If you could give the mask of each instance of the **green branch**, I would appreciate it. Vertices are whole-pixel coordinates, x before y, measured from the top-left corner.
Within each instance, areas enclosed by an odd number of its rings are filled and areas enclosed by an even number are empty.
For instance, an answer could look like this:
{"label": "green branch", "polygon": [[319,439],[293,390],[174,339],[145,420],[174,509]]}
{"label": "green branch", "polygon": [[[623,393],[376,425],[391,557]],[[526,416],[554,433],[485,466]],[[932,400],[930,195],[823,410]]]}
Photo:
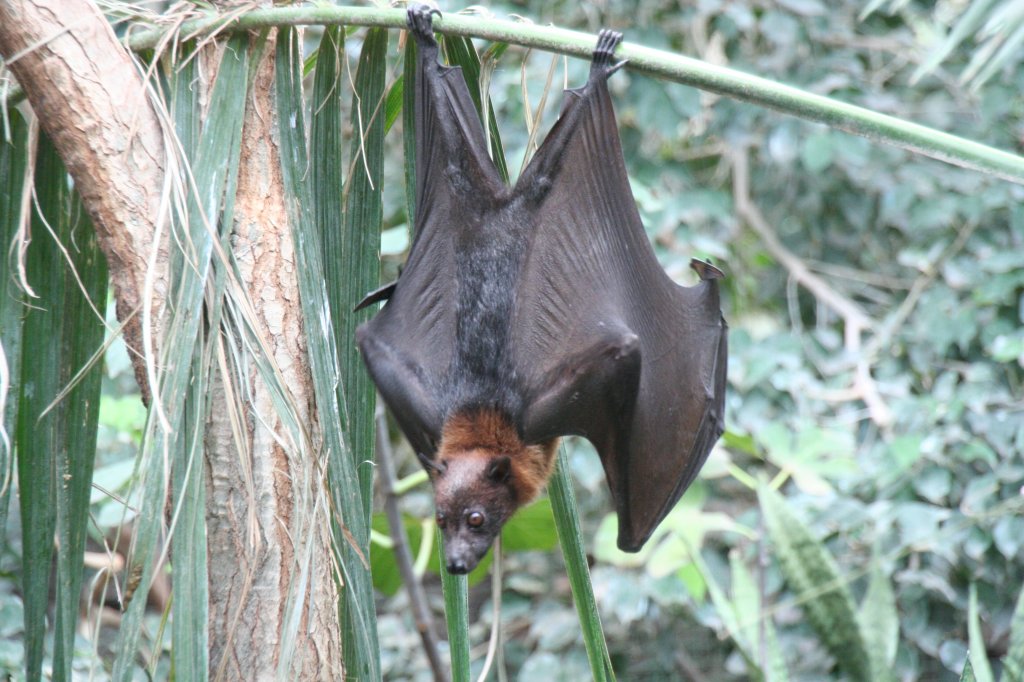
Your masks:
{"label": "green branch", "polygon": [[[1024,185],[1024,157],[934,129],[738,71],[680,55],[624,42],[617,53],[627,59],[632,70],[770,108],[967,168],[991,174]],[[178,29],[180,39],[188,39],[226,30],[260,29],[276,26],[327,25],[377,26],[391,28],[405,28],[405,10],[352,7],[316,7],[300,6],[253,10],[243,14],[222,15],[214,14],[184,22]],[[594,35],[564,29],[475,16],[448,13],[433,22],[439,32],[514,44],[588,59],[595,41]],[[151,49],[164,43],[167,37],[164,29],[134,32],[126,42],[132,50]],[[13,87],[7,94],[5,105],[21,100],[22,92]]]}
{"label": "green branch", "polygon": [[[1024,158],[957,136],[751,75],[684,56],[624,42],[617,53],[628,60],[630,69],[780,111],[961,166],[992,174],[1024,185]],[[232,18],[216,15],[184,22],[179,35],[190,37],[221,30],[254,29],[285,25],[328,25],[335,24],[405,28],[405,10],[350,7],[282,7],[256,10]],[[509,43],[588,59],[596,39],[594,35],[564,29],[475,16],[447,13],[433,22],[439,32]],[[136,33],[128,40],[131,49],[153,48],[166,36],[163,29]]]}

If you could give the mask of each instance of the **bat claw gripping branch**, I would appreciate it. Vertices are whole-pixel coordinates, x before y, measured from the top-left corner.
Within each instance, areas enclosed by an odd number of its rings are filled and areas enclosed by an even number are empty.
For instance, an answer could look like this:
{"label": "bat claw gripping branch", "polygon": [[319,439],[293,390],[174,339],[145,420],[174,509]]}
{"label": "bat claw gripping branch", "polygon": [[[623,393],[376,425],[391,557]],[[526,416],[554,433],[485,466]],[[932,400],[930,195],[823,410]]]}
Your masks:
{"label": "bat claw gripping branch", "polygon": [[442,13],[437,9],[424,4],[415,3],[409,5],[407,9],[407,26],[419,43],[430,46],[436,47],[437,43],[434,37],[434,33],[432,25],[432,19],[434,15],[441,17]]}
{"label": "bat claw gripping branch", "polygon": [[614,61],[614,51],[623,39],[622,33],[608,29],[602,29],[599,34],[597,43],[592,54],[591,79],[596,78],[606,79],[625,65],[629,60],[622,60],[616,63]]}

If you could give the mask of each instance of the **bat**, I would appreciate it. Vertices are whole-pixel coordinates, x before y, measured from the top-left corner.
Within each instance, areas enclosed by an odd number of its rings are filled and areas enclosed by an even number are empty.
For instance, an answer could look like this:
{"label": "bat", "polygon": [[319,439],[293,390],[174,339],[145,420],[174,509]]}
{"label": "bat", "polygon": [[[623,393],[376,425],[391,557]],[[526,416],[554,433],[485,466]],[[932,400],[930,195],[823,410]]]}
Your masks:
{"label": "bat", "polygon": [[489,156],[481,123],[459,69],[440,64],[430,8],[415,4],[408,9],[408,27],[419,48],[415,73],[415,233],[406,264],[397,281],[368,295],[360,305],[387,300],[378,315],[357,329],[356,340],[373,381],[431,478],[449,573],[467,573],[475,567],[513,512],[536,496],[552,472],[558,439],[566,434],[587,437],[599,452],[619,521],[618,547],[637,552],[691,483],[722,431],[728,343],[717,284],[723,273],[709,263],[690,261],[701,281],[693,287],[678,286],[662,271],[644,230],[629,185],[606,79],[625,64],[612,57],[622,35],[605,29],[598,37],[586,85],[568,91],[559,119],[513,187],[504,183]]}

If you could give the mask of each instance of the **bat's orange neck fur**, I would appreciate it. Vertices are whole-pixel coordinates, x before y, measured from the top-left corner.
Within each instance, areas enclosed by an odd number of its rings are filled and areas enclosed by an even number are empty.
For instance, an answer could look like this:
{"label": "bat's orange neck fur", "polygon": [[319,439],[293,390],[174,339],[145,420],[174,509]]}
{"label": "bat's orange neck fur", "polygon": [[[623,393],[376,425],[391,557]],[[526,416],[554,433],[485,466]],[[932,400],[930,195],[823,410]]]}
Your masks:
{"label": "bat's orange neck fur", "polygon": [[515,495],[517,504],[524,505],[536,497],[552,473],[555,452],[558,442],[557,438],[536,445],[527,445],[520,439],[515,428],[504,415],[492,410],[480,410],[471,412],[461,412],[448,419],[444,426],[437,457],[440,462],[449,463],[460,458],[488,458],[500,456],[509,456],[511,461],[511,472],[509,483]]}

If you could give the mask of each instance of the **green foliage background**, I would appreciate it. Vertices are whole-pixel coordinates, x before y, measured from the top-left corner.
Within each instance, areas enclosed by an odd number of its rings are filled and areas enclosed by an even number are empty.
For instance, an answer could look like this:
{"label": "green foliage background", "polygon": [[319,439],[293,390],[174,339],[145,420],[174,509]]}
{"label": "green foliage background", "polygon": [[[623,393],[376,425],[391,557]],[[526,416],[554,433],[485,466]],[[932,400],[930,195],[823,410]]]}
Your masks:
{"label": "green foliage background", "polygon": [[[1024,212],[1019,207],[1024,188],[784,115],[624,71],[611,80],[627,164],[640,210],[663,266],[680,281],[693,282],[685,264],[694,256],[709,258],[726,270],[724,309],[731,328],[727,433],[693,488],[638,556],[618,553],[610,501],[596,454],[585,441],[570,442],[569,456],[607,644],[618,679],[958,679],[968,659],[976,679],[1021,679],[1024,662],[1022,483],[1024,474]],[[977,61],[976,43],[955,43],[934,72],[919,73],[957,16],[955,3],[892,3],[864,16],[866,2],[807,0],[690,3],[608,0],[599,5],[528,0],[490,4],[491,11],[593,32],[605,26],[623,30],[628,41],[722,64],[1019,153],[1024,139],[1024,70],[1005,58],[970,87],[958,80]],[[517,679],[588,679],[590,668],[546,499],[513,520],[505,534],[504,663]],[[554,60],[552,91],[538,125],[542,137],[558,114],[560,82],[582,83],[587,63],[540,54],[508,49],[490,78],[490,94],[513,177],[529,144],[527,109],[535,112]],[[109,353],[94,481],[111,491],[126,491],[145,415],[124,387],[132,385],[125,357]],[[377,592],[381,673],[390,680],[431,678],[390,553],[379,542],[370,547]],[[384,280],[393,277],[408,245],[398,96],[387,98],[382,248]],[[21,550],[17,517],[0,546],[0,673],[23,666],[20,598],[13,580]],[[485,563],[468,582],[474,672],[480,668],[492,614]],[[402,496],[415,555],[433,535],[430,489],[421,481]],[[91,540],[120,521],[120,504],[93,490]],[[823,290],[840,295],[861,312],[859,331],[822,301]],[[109,660],[109,641],[94,645],[78,637],[76,671],[97,658]],[[421,561],[433,606],[442,604],[434,560],[425,548]],[[343,46],[353,71],[366,33],[350,31]],[[396,438],[400,473],[415,478],[420,466]],[[794,275],[794,263],[821,278],[816,290],[807,289]],[[790,260],[749,219],[752,204]],[[750,197],[737,197],[737,167],[749,171]],[[387,50],[389,88],[403,56],[393,46]],[[149,633],[160,633],[160,613],[142,616]],[[156,677],[167,676],[167,658],[153,657]]]}
{"label": "green foliage background", "polygon": [[[585,442],[575,443],[570,454],[585,516],[584,533],[594,530],[592,577],[619,679],[665,679],[701,669],[708,679],[746,679],[752,671],[729,628],[732,607],[755,645],[771,628],[791,679],[860,678],[862,672],[840,665],[803,606],[808,599],[781,570],[751,483],[759,478],[781,484],[789,509],[834,560],[840,582],[890,669],[871,672],[876,679],[958,679],[967,656],[969,592],[976,585],[980,631],[996,674],[1009,644],[1011,619],[1024,578],[1021,486],[1024,481],[1024,373],[1024,217],[1021,187],[763,109],[624,72],[612,81],[627,165],[645,224],[668,271],[685,282],[689,256],[710,257],[727,271],[725,312],[731,328],[728,434],[698,482],[639,558],[616,553],[608,496],[596,457]],[[490,7],[565,27],[623,29],[627,40],[702,58],[1019,153],[1024,125],[1024,72],[1010,63],[974,93],[956,79],[972,56],[970,44],[958,46],[931,75],[909,82],[956,13],[911,2],[860,18],[864,2],[788,1],[733,3],[607,2],[600,9],[568,3],[519,2]],[[505,602],[506,657],[521,679],[584,679],[588,670],[558,559],[546,553],[508,556]],[[857,345],[846,344],[844,321],[794,280],[756,232],[737,216],[732,158],[746,149],[752,199],[785,248],[863,311],[870,323]],[[491,92],[513,176],[527,140],[517,52],[508,51],[493,77]],[[414,679],[423,667],[407,660],[409,633],[398,614],[381,613],[386,663]],[[891,414],[890,424],[872,422],[866,404],[852,392],[860,359],[867,358],[878,395]],[[533,54],[527,64],[532,107],[540,99],[551,56]],[[754,601],[741,602],[743,570],[750,574],[769,626],[759,626]],[[562,64],[558,65],[541,135],[556,115]],[[569,85],[583,82],[585,63],[568,64]],[[489,608],[485,605],[473,641],[485,641]],[[412,494],[411,508],[429,514],[429,501]],[[483,602],[486,584],[471,591]],[[404,643],[387,655],[388,641]]]}

